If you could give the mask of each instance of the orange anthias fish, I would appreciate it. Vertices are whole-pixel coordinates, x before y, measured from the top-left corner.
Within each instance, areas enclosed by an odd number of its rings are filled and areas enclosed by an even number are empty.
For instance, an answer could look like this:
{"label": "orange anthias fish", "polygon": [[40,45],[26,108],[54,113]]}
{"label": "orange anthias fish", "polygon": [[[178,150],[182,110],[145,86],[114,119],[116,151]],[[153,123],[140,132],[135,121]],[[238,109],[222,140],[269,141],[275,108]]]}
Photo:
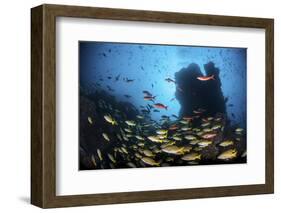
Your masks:
{"label": "orange anthias fish", "polygon": [[166,109],[167,111],[168,106],[166,106],[160,103],[156,103],[155,105],[154,103],[154,107],[160,109]]}
{"label": "orange anthias fish", "polygon": [[205,76],[197,77],[198,80],[203,81],[215,80],[214,75],[210,75],[212,76]]}

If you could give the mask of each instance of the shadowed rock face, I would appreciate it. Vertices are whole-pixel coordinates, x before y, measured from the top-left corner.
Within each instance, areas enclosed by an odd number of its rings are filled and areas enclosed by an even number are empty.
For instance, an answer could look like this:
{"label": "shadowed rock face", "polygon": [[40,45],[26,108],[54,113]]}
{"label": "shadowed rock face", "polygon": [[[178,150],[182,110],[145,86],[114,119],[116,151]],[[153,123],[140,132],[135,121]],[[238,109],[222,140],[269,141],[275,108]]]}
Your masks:
{"label": "shadowed rock face", "polygon": [[207,76],[214,75],[215,80],[201,81],[197,79],[197,77],[204,76],[200,69],[198,65],[194,63],[190,64],[187,68],[183,68],[175,74],[175,78],[177,86],[176,97],[180,104],[181,104],[180,117],[193,115],[193,110],[197,110],[200,108],[206,110],[205,115],[208,116],[213,116],[218,113],[226,113],[225,99],[222,92],[221,87],[221,83],[219,75],[220,71],[219,69],[215,67],[213,62],[210,62],[206,64],[205,63],[204,68]]}

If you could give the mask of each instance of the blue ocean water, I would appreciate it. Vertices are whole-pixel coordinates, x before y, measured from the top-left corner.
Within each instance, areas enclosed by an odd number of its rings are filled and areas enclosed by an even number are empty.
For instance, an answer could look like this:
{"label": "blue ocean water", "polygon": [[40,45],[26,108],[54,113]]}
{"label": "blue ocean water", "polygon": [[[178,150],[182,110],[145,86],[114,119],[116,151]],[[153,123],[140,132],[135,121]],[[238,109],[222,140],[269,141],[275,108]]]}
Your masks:
{"label": "blue ocean water", "polygon": [[[164,45],[137,44],[117,43],[95,42],[87,42],[81,41],[79,44],[79,65],[80,87],[84,88],[103,89],[107,91],[117,99],[123,101],[127,101],[131,103],[139,109],[149,103],[144,98],[143,90],[145,90],[156,96],[157,102],[168,106],[168,110],[159,110],[159,112],[151,112],[152,119],[159,120],[164,115],[169,116],[173,119],[172,115],[178,115],[181,107],[179,103],[175,98],[176,86],[173,82],[166,82],[166,78],[175,79],[175,73],[182,69],[187,67],[192,63],[196,63],[200,68],[205,76],[204,64],[211,62],[220,70],[220,77],[223,96],[227,99],[226,106],[227,115],[231,122],[245,128],[246,124],[246,73],[247,75],[246,59],[247,49],[243,48],[219,47],[182,46]],[[101,86],[98,88],[90,86],[97,83]]]}

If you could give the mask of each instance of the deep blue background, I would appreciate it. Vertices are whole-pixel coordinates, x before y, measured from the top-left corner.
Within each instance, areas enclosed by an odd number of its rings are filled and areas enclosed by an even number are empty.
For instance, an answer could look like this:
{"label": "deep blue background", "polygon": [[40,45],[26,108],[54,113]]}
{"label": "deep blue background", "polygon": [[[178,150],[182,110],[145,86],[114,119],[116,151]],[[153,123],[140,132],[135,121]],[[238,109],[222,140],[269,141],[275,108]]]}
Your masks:
{"label": "deep blue background", "polygon": [[[159,113],[152,113],[152,118],[157,120],[163,115],[178,115],[180,106],[177,100],[169,101],[173,98],[176,90],[175,85],[164,80],[166,78],[170,78],[174,79],[174,74],[184,67],[186,67],[191,63],[197,63],[200,67],[201,71],[205,73],[203,65],[211,61],[214,62],[215,66],[220,69],[220,76],[222,84],[222,90],[225,97],[228,97],[227,108],[227,112],[229,117],[233,123],[237,123],[242,127],[246,127],[246,59],[247,49],[243,48],[207,47],[189,46],[156,45],[116,43],[94,42],[79,42],[79,65],[80,87],[87,88],[94,83],[99,82],[104,90],[108,90],[106,86],[108,85],[116,91],[110,93],[120,100],[129,101],[138,108],[142,105],[146,105],[148,102],[143,100],[143,90],[147,90],[157,97],[157,101],[168,106],[168,110],[163,110]],[[122,78],[135,79],[133,83],[125,83]],[[120,80],[115,82],[115,77],[120,74]],[[130,99],[125,99],[124,94],[132,96]],[[113,79],[107,79],[109,75]],[[100,77],[105,81],[99,81]]]}

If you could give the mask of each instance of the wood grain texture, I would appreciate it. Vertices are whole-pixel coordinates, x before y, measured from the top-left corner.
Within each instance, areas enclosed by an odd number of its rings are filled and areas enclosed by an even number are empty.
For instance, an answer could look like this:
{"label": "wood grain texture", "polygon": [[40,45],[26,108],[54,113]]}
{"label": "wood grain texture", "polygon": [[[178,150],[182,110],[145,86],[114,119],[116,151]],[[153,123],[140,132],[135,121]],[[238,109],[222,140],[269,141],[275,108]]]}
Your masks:
{"label": "wood grain texture", "polygon": [[42,52],[43,48],[42,41],[43,37],[42,26],[43,26],[42,21],[43,7],[41,6],[33,9],[31,16],[31,202],[36,205],[42,206],[43,202],[43,189],[42,185],[43,177],[42,158],[43,154],[42,139],[42,60],[43,56]]}
{"label": "wood grain texture", "polygon": [[[208,15],[162,12],[118,9],[83,7],[58,5],[42,5],[31,10],[31,22],[32,26],[31,35],[31,74],[32,78],[31,121],[31,138],[31,203],[37,206],[44,208],[72,206],[141,202],[185,199],[258,194],[273,193],[274,189],[274,107],[274,76],[273,72],[274,66],[274,24],[272,19]],[[258,185],[235,186],[186,189],[133,192],[80,195],[56,196],[56,67],[56,17],[92,18],[101,19],[154,22],[165,23],[188,24],[237,27],[262,28],[266,30],[266,131],[266,169],[266,183]]]}

